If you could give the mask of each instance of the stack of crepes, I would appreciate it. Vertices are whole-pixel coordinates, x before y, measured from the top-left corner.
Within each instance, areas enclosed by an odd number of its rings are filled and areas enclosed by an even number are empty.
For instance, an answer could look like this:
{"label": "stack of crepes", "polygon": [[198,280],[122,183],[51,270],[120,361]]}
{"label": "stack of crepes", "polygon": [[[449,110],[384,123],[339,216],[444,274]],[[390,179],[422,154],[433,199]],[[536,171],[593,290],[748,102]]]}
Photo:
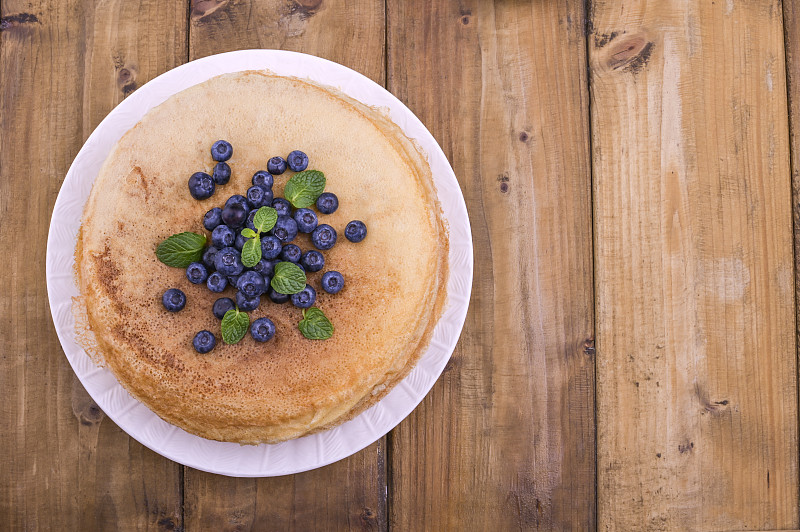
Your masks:
{"label": "stack of crepes", "polygon": [[[448,235],[427,160],[385,113],[362,104],[331,88],[258,70],[218,76],[175,95],[152,110],[116,144],[102,167],[85,208],[75,257],[81,296],[74,304],[82,344],[98,364],[108,367],[127,390],[166,421],[203,438],[249,444],[279,442],[329,428],[351,418],[379,400],[408,373],[430,342],[432,331],[443,310],[447,278]],[[317,305],[333,323],[336,333],[328,340],[306,340],[299,331],[300,309],[267,301],[251,314],[251,321],[264,315],[276,324],[276,338],[261,344],[248,336],[234,346],[221,343],[210,353],[201,356],[192,347],[192,336],[202,328],[218,332],[221,325],[209,310],[218,295],[187,281],[183,270],[161,264],[154,253],[158,244],[172,234],[187,231],[208,235],[202,224],[203,214],[232,194],[244,194],[255,171],[265,169],[268,158],[302,148],[311,160],[310,168],[325,172],[328,190],[339,196],[339,210],[323,219],[341,234],[350,219],[364,220],[369,228],[367,239],[357,245],[342,240],[325,255],[327,267],[345,274],[345,288],[335,296],[318,289]],[[225,138],[234,146],[231,181],[209,199],[197,202],[188,193],[187,180],[193,172],[213,169],[208,150],[214,141]],[[186,292],[187,304],[181,312],[167,312],[160,301],[163,291],[174,286]],[[288,177],[276,176],[274,190],[279,196]],[[305,234],[294,242],[304,249],[313,249]],[[321,273],[309,274],[310,284],[318,286]]]}

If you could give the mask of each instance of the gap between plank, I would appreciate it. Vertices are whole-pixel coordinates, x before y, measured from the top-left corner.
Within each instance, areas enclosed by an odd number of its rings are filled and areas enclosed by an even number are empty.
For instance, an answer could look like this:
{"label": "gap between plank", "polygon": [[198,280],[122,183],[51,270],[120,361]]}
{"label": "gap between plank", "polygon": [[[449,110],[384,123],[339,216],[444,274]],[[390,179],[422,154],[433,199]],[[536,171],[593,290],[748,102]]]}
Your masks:
{"label": "gap between plank", "polygon": [[191,20],[192,0],[187,0],[186,19],[187,28],[186,37],[187,41],[186,52],[186,63],[190,62],[191,54],[191,49],[190,51],[191,43],[191,30],[192,32]]}
{"label": "gap between plank", "polygon": [[[794,275],[792,279],[795,297],[794,322],[795,338],[798,338],[798,327],[797,314],[800,303],[798,299],[797,284],[798,268],[797,239],[798,231],[800,231],[795,214],[795,201],[794,192],[797,186],[795,171],[795,160],[793,132],[796,126],[792,110],[792,93],[791,89],[792,79],[789,60],[790,54],[790,37],[787,30],[785,5],[787,0],[781,0],[781,26],[783,30],[784,58],[786,101],[786,109],[788,117],[788,126],[790,177],[790,191],[789,195],[791,203],[792,223],[792,244]],[[797,380],[798,384],[795,388],[798,413],[798,437],[800,441],[800,362],[800,348],[796,339],[795,355]],[[800,508],[800,498],[795,504]]]}
{"label": "gap between plank", "polygon": [[598,438],[597,373],[597,362],[599,354],[597,332],[597,317],[598,313],[596,297],[598,292],[596,284],[597,274],[597,263],[595,235],[594,210],[595,202],[594,191],[593,156],[593,138],[591,92],[592,80],[590,57],[590,36],[592,32],[592,22],[591,18],[592,12],[591,0],[584,0],[584,29],[586,73],[587,122],[589,155],[588,160],[589,171],[590,221],[590,228],[592,247],[592,285],[593,289],[592,314],[592,337],[594,341],[594,377],[593,381],[594,409],[593,415],[594,437],[594,497],[595,501],[594,522],[594,531],[598,528],[599,495]]}

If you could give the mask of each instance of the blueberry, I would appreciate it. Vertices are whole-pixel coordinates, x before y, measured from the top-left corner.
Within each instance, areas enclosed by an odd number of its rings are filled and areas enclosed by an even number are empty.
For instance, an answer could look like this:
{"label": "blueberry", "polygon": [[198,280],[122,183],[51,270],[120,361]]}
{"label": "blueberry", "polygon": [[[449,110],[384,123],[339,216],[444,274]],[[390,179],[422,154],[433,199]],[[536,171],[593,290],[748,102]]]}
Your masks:
{"label": "blueberry", "polygon": [[216,270],[221,274],[229,277],[239,275],[243,270],[239,251],[231,247],[225,247],[216,254],[215,261]]}
{"label": "blueberry", "polygon": [[245,227],[246,227],[254,231],[256,230],[253,220],[257,212],[257,210],[251,210],[248,215],[245,225]]}
{"label": "blueberry", "polygon": [[261,242],[262,258],[267,259],[275,259],[280,255],[282,248],[281,241],[275,236],[269,235],[261,238]]}
{"label": "blueberry", "polygon": [[225,276],[218,272],[214,272],[209,275],[206,282],[209,290],[216,293],[222,292],[227,286],[228,282]]}
{"label": "blueberry", "polygon": [[332,248],[336,242],[337,238],[337,233],[329,224],[320,224],[314,230],[311,235],[311,239],[314,246],[321,250],[328,250]]}
{"label": "blueberry", "polygon": [[240,233],[238,233],[235,240],[234,245],[234,246],[237,250],[241,251],[244,245],[244,244],[248,239],[245,237]]}
{"label": "blueberry", "polygon": [[301,292],[291,295],[291,301],[293,305],[299,308],[307,308],[312,307],[316,300],[316,292],[313,287],[307,284],[305,288]]}
{"label": "blueberry", "polygon": [[324,266],[324,257],[319,251],[310,250],[303,254],[301,258],[300,263],[304,268],[306,270],[310,272],[316,272],[321,270]]}
{"label": "blueberry", "polygon": [[193,344],[194,348],[198,353],[203,354],[210,352],[216,346],[216,338],[209,330],[202,330],[196,334],[193,340]]}
{"label": "blueberry", "polygon": [[233,287],[237,285],[240,274],[236,274],[238,275],[231,275],[227,276],[228,284]]}
{"label": "blueberry", "polygon": [[214,182],[218,185],[224,185],[228,183],[230,179],[231,175],[231,169],[229,165],[225,162],[218,162],[215,166],[212,174],[212,178]]}
{"label": "blueberry", "polygon": [[250,327],[250,333],[256,342],[265,342],[274,336],[275,336],[275,325],[270,318],[258,318]]}
{"label": "blueberry", "polygon": [[265,342],[271,339],[275,333],[275,325],[269,318],[263,317],[255,320],[252,324],[250,329],[253,339],[260,342]]}
{"label": "blueberry", "polygon": [[203,223],[204,227],[209,231],[213,231],[214,228],[218,226],[222,223],[222,209],[218,207],[214,207],[207,212],[204,216]]}
{"label": "blueberry", "polygon": [[192,262],[186,269],[186,276],[188,280],[194,284],[198,284],[206,281],[208,277],[208,270],[202,263],[198,262]]}
{"label": "blueberry", "polygon": [[344,287],[344,278],[342,274],[336,271],[329,271],[322,275],[321,286],[325,291],[331,294],[336,294]]}
{"label": "blueberry", "polygon": [[189,178],[188,183],[189,190],[192,197],[198,200],[203,200],[213,196],[215,189],[215,184],[211,177],[207,173],[201,172],[195,173]]}
{"label": "blueberry", "polygon": [[297,246],[293,244],[289,244],[284,246],[280,256],[281,260],[296,263],[300,260],[302,253],[301,249]]}
{"label": "blueberry", "polygon": [[215,269],[215,257],[218,251],[218,248],[214,246],[208,246],[204,252],[202,257],[202,261],[205,266],[210,270]]}
{"label": "blueberry", "polygon": [[248,297],[240,291],[237,291],[236,296],[236,304],[240,311],[246,312],[255,310],[260,304],[260,296]]}
{"label": "blueberry", "polygon": [[256,271],[247,271],[239,277],[236,287],[245,297],[250,298],[259,296],[265,292],[267,288],[264,277]]}
{"label": "blueberry", "polygon": [[217,319],[221,320],[224,316],[227,311],[235,308],[235,303],[231,298],[227,297],[223,297],[216,300],[213,305],[212,312]]}
{"label": "blueberry", "polygon": [[270,231],[270,235],[277,237],[280,242],[285,244],[292,241],[297,235],[297,225],[294,219],[288,216],[278,216],[275,226]]}
{"label": "blueberry", "polygon": [[293,217],[296,223],[297,223],[298,231],[302,233],[310,233],[315,229],[318,224],[318,220],[316,215],[312,210],[305,208],[300,208],[295,211]]}
{"label": "blueberry", "polygon": [[331,214],[337,210],[339,204],[337,196],[335,194],[328,192],[323,192],[318,198],[316,204],[318,210],[323,214]]}
{"label": "blueberry", "polygon": [[225,224],[223,224],[215,227],[213,231],[211,231],[211,244],[218,249],[226,248],[232,246],[235,241],[236,243],[236,232]]}
{"label": "blueberry", "polygon": [[269,172],[263,170],[259,170],[253,175],[252,180],[252,184],[255,186],[261,186],[267,189],[272,189],[274,182],[273,175]]}
{"label": "blueberry", "polygon": [[255,210],[263,206],[270,206],[273,199],[273,194],[272,190],[262,186],[254,185],[247,189],[246,196],[249,208]]}
{"label": "blueberry", "polygon": [[275,175],[281,175],[286,171],[287,167],[287,161],[278,155],[274,157],[270,158],[267,164],[267,169],[270,174]]}
{"label": "blueberry", "polygon": [[226,207],[231,205],[238,204],[247,209],[248,208],[247,203],[247,199],[243,196],[239,194],[236,194],[229,197],[226,201],[225,205]]}
{"label": "blueberry", "polygon": [[231,228],[226,225],[220,225],[213,229],[211,237],[212,245],[219,249],[234,245],[236,237],[236,233]]}
{"label": "blueberry", "polygon": [[270,280],[274,273],[274,267],[278,261],[274,261],[263,258],[253,267],[253,270],[261,274],[265,279],[266,284],[269,284]]}
{"label": "blueberry", "polygon": [[165,291],[162,297],[162,304],[169,312],[177,312],[183,309],[186,303],[186,297],[183,291],[175,288],[172,288]]}
{"label": "blueberry", "polygon": [[224,140],[217,140],[213,145],[211,149],[212,158],[216,161],[226,161],[231,158],[233,152],[232,147],[230,143]]}
{"label": "blueberry", "polygon": [[272,203],[272,207],[276,209],[278,216],[289,216],[291,213],[291,205],[286,199],[282,198],[275,198]]}
{"label": "blueberry", "polygon": [[222,211],[222,219],[224,223],[232,228],[239,228],[243,226],[247,218],[248,213],[248,209],[238,204],[231,204],[224,207]]}
{"label": "blueberry", "polygon": [[269,299],[273,302],[278,304],[282,304],[287,302],[290,300],[290,296],[285,294],[280,293],[276,291],[270,287],[268,294]]}
{"label": "blueberry", "polygon": [[305,170],[307,167],[309,162],[308,157],[303,151],[295,150],[290,153],[287,157],[286,161],[289,168],[290,169],[295,172],[299,172]]}
{"label": "blueberry", "polygon": [[358,220],[353,220],[346,225],[345,232],[345,237],[350,241],[356,243],[361,242],[365,238],[367,233],[367,229],[365,225],[362,221]]}

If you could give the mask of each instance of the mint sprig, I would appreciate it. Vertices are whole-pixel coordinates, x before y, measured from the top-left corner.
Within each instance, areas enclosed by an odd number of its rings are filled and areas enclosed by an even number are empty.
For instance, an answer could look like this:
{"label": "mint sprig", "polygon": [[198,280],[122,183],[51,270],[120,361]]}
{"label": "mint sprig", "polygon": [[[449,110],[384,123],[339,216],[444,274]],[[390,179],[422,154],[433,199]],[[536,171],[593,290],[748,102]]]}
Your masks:
{"label": "mint sprig", "polygon": [[326,183],[326,179],[322,171],[315,170],[306,170],[297,173],[289,179],[284,188],[284,197],[296,208],[305,208],[310,206],[315,203],[319,196],[323,193]]}
{"label": "mint sprig", "polygon": [[229,345],[237,343],[245,336],[250,324],[248,313],[240,311],[237,307],[227,311],[222,319],[221,326],[222,337],[224,342]]}
{"label": "mint sprig", "polygon": [[262,254],[260,242],[260,238],[257,236],[246,241],[243,246],[241,253],[241,260],[243,265],[250,268],[255,267],[261,259]]}
{"label": "mint sprig", "polygon": [[306,338],[314,340],[324,340],[333,336],[334,328],[330,321],[319,308],[313,307],[303,310],[303,318],[298,325],[300,331]]}
{"label": "mint sprig", "polygon": [[253,223],[256,229],[259,233],[263,233],[272,229],[276,223],[278,217],[277,210],[272,207],[260,207],[254,216]]}
{"label": "mint sprig", "polygon": [[289,262],[280,262],[275,265],[273,277],[270,284],[273,289],[278,293],[287,295],[299,293],[305,288],[307,281],[306,274],[300,267],[293,263]]}
{"label": "mint sprig", "polygon": [[190,265],[191,263],[200,261],[202,257],[202,253],[206,242],[206,236],[190,232],[184,232],[182,233],[174,234],[159,244],[156,250],[156,257],[163,263],[169,266],[174,267],[184,268]]}
{"label": "mint sprig", "polygon": [[256,230],[245,228],[241,231],[241,235],[249,239],[244,243],[241,254],[242,264],[247,267],[255,267],[261,259],[262,253],[260,242],[260,234],[273,228],[277,220],[277,210],[271,207],[260,207],[253,218],[253,224]]}

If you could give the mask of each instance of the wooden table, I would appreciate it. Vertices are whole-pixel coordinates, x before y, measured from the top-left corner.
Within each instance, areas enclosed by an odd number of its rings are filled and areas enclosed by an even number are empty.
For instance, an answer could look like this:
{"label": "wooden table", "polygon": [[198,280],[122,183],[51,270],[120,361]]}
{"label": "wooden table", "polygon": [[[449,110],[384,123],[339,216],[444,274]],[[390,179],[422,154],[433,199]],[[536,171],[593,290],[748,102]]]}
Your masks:
{"label": "wooden table", "polygon": [[[444,0],[181,0],[0,0],[0,235],[2,295],[0,299],[0,530],[527,530],[531,529],[676,530],[782,529],[800,526],[795,252],[800,247],[800,139],[795,134],[800,118],[800,6],[790,0],[633,1],[615,0],[448,1]],[[145,449],[115,426],[89,398],[71,370],[55,335],[46,298],[44,260],[49,217],[66,170],[89,133],[114,106],[149,79],[191,59],[242,48],[282,48],[314,54],[345,64],[388,88],[419,116],[443,147],[461,183],[471,218],[475,248],[475,279],[469,317],[452,360],[426,400],[390,434],[348,459],[308,473],[272,479],[231,479],[186,468]]]}

